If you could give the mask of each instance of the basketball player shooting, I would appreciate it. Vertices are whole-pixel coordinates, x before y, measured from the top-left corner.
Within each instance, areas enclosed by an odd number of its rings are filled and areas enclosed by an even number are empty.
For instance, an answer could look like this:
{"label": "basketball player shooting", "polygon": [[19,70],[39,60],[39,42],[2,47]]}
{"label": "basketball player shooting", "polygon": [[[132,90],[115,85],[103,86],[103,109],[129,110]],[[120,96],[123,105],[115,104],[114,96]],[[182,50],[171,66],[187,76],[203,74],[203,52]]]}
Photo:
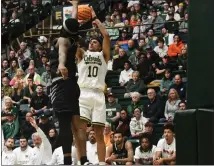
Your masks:
{"label": "basketball player shooting", "polygon": [[[99,165],[105,165],[105,149],[106,149],[104,141],[103,132],[106,120],[106,109],[104,92],[105,84],[105,78],[107,71],[107,64],[109,60],[110,56],[110,38],[108,33],[105,28],[97,17],[92,7],[91,10],[92,16],[92,20],[96,23],[103,37],[103,41],[98,38],[92,38],[89,44],[87,52],[80,48],[78,48],[76,56],[78,61],[78,71],[79,75],[78,82],[81,92],[79,100],[80,105],[81,129],[81,135],[80,140],[81,148],[86,152],[86,131],[88,122],[92,124],[96,134],[97,146],[98,157],[99,161]],[[86,153],[84,155],[82,156],[86,156]]]}
{"label": "basketball player shooting", "polygon": [[[71,149],[73,138],[73,133],[76,140],[79,140],[79,128],[78,130],[80,119],[79,104],[79,100],[80,90],[75,76],[77,71],[76,70],[75,55],[77,50],[77,46],[76,42],[78,37],[79,22],[77,21],[78,5],[79,0],[74,0],[70,2],[73,4],[72,14],[72,18],[67,19],[64,23],[61,31],[60,36],[57,41],[55,46],[58,51],[58,55],[54,55],[50,57],[50,64],[51,70],[52,84],[50,89],[52,106],[59,121],[59,127],[60,131],[59,135],[60,143],[62,147],[64,156],[64,165],[72,165],[71,153]],[[77,149],[80,150],[79,145],[77,141]]]}

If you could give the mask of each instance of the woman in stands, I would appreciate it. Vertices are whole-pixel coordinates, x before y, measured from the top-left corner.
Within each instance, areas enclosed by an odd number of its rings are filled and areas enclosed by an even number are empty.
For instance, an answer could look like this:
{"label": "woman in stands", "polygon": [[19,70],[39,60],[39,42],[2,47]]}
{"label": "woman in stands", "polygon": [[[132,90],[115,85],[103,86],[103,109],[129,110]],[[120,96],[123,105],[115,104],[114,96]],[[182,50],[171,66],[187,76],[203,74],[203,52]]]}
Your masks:
{"label": "woman in stands", "polygon": [[140,146],[138,146],[135,150],[135,155],[134,157],[135,161],[135,165],[152,165],[153,163],[154,158],[155,160],[155,156],[156,146],[152,145],[152,138],[150,134],[146,133],[144,133],[140,139],[139,142],[140,142]]}
{"label": "woman in stands", "polygon": [[181,100],[180,101],[179,96],[176,90],[174,89],[170,89],[168,96],[168,100],[166,101],[165,110],[164,114],[167,121],[173,121],[175,113],[175,111],[179,109],[179,107],[178,106]]}
{"label": "woman in stands", "polygon": [[24,78],[25,74],[24,71],[20,68],[18,69],[17,69],[16,73],[12,80],[10,82],[10,86],[13,86],[15,83],[17,81],[21,83],[22,83],[22,86],[24,82]]}
{"label": "woman in stands", "polygon": [[172,75],[171,77],[171,72],[168,68],[167,70],[166,68],[164,76],[161,81],[160,88],[161,95],[166,96],[168,94],[170,86],[173,84]]}

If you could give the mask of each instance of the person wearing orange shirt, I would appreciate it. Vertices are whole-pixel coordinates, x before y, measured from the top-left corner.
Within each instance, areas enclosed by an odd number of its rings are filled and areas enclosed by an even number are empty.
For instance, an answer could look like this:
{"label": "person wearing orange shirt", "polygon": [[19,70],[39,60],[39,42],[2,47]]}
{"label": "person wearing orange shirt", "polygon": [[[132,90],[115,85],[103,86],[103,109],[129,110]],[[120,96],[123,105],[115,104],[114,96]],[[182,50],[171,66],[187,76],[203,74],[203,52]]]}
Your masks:
{"label": "person wearing orange shirt", "polygon": [[170,57],[174,57],[181,54],[182,53],[182,49],[184,45],[182,41],[181,40],[179,35],[174,35],[173,40],[174,38],[174,43],[170,45],[169,44],[168,53],[169,58]]}
{"label": "person wearing orange shirt", "polygon": [[111,125],[107,122],[106,122],[104,130],[104,140],[106,147],[110,146],[112,144],[111,141],[111,136],[113,132],[111,130]]}

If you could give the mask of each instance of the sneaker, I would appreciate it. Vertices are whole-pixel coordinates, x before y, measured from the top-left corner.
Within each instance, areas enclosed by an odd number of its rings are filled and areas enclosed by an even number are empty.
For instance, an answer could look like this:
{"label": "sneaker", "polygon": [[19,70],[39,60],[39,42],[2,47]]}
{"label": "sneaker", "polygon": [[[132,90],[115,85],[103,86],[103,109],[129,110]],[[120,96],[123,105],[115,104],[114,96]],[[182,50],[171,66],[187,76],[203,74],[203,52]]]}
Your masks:
{"label": "sneaker", "polygon": [[93,165],[93,164],[89,162],[85,162],[84,165]]}

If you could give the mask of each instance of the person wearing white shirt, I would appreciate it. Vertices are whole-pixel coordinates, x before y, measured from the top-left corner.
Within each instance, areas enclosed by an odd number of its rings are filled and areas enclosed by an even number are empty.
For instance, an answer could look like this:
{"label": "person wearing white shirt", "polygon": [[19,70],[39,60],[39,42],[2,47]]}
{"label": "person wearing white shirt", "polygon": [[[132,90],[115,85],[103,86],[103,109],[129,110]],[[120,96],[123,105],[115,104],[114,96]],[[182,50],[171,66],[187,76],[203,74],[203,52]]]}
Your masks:
{"label": "person wearing white shirt", "polygon": [[33,152],[32,154],[33,151],[31,147],[29,145],[28,147],[28,142],[26,138],[22,137],[20,139],[20,147],[18,147],[12,151],[16,154],[16,164],[19,165],[32,165],[32,156]]}
{"label": "person wearing white shirt", "polygon": [[132,39],[135,40],[139,39],[139,35],[140,37],[141,38],[145,38],[145,35],[144,34],[146,30],[146,26],[143,25],[140,18],[139,20],[138,18],[137,22],[137,26],[135,26],[133,30],[133,34]]}
{"label": "person wearing white shirt", "polygon": [[131,120],[130,125],[130,130],[132,138],[137,138],[142,137],[140,136],[144,133],[142,132],[145,132],[145,125],[148,120],[146,119],[148,118],[143,117],[142,110],[139,108],[135,108],[134,111],[134,116]]}
{"label": "person wearing white shirt", "polygon": [[134,157],[135,161],[135,165],[152,165],[155,158],[156,146],[152,145],[152,139],[151,134],[145,133],[144,133],[140,139],[140,146],[138,146],[135,150],[135,155]]}
{"label": "person wearing white shirt", "polygon": [[160,58],[164,58],[162,57],[167,56],[168,48],[164,43],[164,39],[163,38],[159,38],[158,41],[158,46],[155,47],[154,50],[159,56]]}
{"label": "person wearing white shirt", "polygon": [[34,146],[32,154],[33,155],[32,160],[32,165],[42,165],[46,164],[51,160],[52,154],[52,148],[50,143],[48,139],[44,133],[37,125],[35,120],[31,117],[30,120],[31,125],[35,128],[37,132],[33,134],[32,133],[32,138]]}
{"label": "person wearing white shirt", "polygon": [[[46,164],[48,165],[64,165],[64,159],[62,147],[61,145],[60,147],[56,148],[53,153],[51,159],[51,161]],[[72,165],[77,165],[77,156],[76,147],[74,146],[72,146]]]}
{"label": "person wearing white shirt", "polygon": [[126,84],[132,77],[133,70],[130,68],[130,62],[128,61],[124,63],[124,69],[125,70],[121,71],[119,79],[120,86],[125,86]]}
{"label": "person wearing white shirt", "polygon": [[12,149],[13,149],[15,141],[13,138],[8,138],[6,142],[5,143],[5,147],[1,147],[3,148],[2,155],[2,156],[1,160],[2,158],[2,163],[0,164],[5,165],[15,165],[16,163],[16,156]]}
{"label": "person wearing white shirt", "polygon": [[157,145],[156,156],[153,164],[156,165],[166,165],[164,164],[171,165],[175,165],[176,163],[176,141],[174,135],[174,125],[170,123],[168,123],[164,125],[164,138],[160,140],[159,141]]}
{"label": "person wearing white shirt", "polygon": [[90,163],[94,164],[92,165],[97,165],[99,162],[97,152],[97,144],[95,136],[95,132],[93,129],[89,131],[88,140],[90,141],[87,141],[86,146],[87,157]]}

